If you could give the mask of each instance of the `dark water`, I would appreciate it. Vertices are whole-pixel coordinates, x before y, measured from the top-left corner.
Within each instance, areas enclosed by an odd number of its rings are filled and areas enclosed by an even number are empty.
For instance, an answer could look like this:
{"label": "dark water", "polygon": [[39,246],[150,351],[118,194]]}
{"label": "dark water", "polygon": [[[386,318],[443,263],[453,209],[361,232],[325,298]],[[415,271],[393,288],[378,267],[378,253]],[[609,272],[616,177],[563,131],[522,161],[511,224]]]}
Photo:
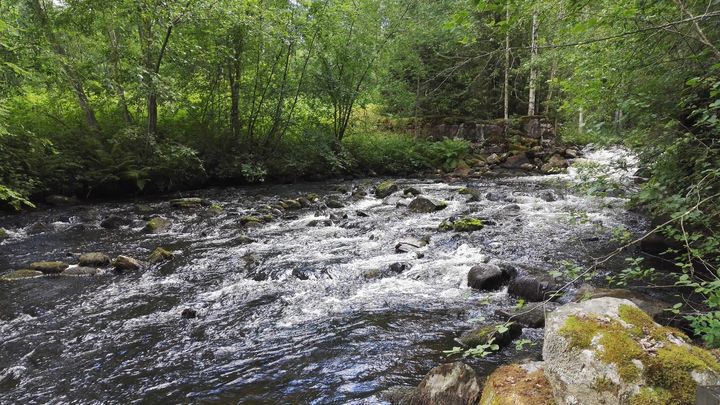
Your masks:
{"label": "dark water", "polygon": [[[313,404],[382,403],[381,391],[397,385],[416,385],[428,370],[446,359],[442,351],[453,347],[458,334],[478,324],[493,321],[495,309],[516,304],[504,291],[480,293],[464,286],[469,267],[487,260],[502,260],[541,272],[558,268],[562,259],[582,264],[616,246],[610,240],[612,229],[622,224],[636,232],[644,227],[643,219],[626,212],[622,198],[585,197],[567,183],[573,176],[480,178],[453,184],[409,180],[400,182],[449,202],[448,209],[430,214],[413,214],[396,205],[402,192],[381,201],[371,194],[358,200],[335,190],[337,186],[369,188],[376,180],[188,192],[224,207],[223,214],[214,214],[206,208],[179,210],[170,207],[166,198],[138,201],[123,201],[43,210],[0,218],[0,224],[13,237],[0,243],[0,271],[22,268],[37,260],[62,260],[75,265],[79,253],[96,251],[145,258],[158,245],[177,253],[173,261],[120,275],[110,270],[92,277],[58,276],[0,283],[0,403],[309,403]],[[312,192],[324,197],[335,193],[347,206],[341,209],[308,208],[285,212],[283,217],[260,227],[241,227],[240,218],[286,198],[294,198]],[[512,359],[538,356],[542,330],[525,329],[524,336],[536,343],[518,351],[514,346],[486,358],[467,361],[483,374]],[[491,219],[495,224],[472,234],[436,231],[441,220],[457,214],[472,214]],[[160,214],[172,220],[171,230],[155,235],[141,232],[147,216]],[[395,253],[396,242],[429,236],[430,242],[419,259],[415,253]],[[503,196],[499,201],[465,202],[468,196],[456,193],[465,184]],[[364,273],[405,260],[413,266],[397,276],[366,278]],[[133,220],[131,225],[115,230],[102,229],[98,223],[110,214]],[[337,216],[329,226],[307,227],[308,221],[327,218]],[[180,313],[188,307],[198,311],[197,319],[184,319]],[[48,226],[42,233],[27,234],[37,222]],[[606,161],[613,153],[601,152],[590,157]],[[549,203],[540,197],[551,191],[557,200]],[[243,235],[252,238],[254,243],[241,244]]]}

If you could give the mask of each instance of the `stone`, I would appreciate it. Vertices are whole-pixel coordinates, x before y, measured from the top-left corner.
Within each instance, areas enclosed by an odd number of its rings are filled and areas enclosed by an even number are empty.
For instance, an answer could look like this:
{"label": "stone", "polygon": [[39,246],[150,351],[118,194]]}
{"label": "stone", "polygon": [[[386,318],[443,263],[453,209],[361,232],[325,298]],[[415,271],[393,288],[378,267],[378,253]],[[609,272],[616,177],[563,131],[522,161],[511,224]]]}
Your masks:
{"label": "stone", "polygon": [[398,185],[394,182],[389,180],[383,182],[379,184],[375,187],[375,196],[380,199],[385,198],[398,191],[399,189]]}
{"label": "stone", "polygon": [[417,250],[423,247],[427,246],[428,242],[427,238],[422,238],[424,239],[419,239],[409,240],[398,242],[395,246],[395,253],[404,253],[417,252]]}
{"label": "stone", "polygon": [[485,198],[489,201],[496,202],[505,200],[508,197],[504,194],[495,192],[488,192],[485,196]]}
{"label": "stone", "polygon": [[574,159],[579,157],[579,153],[578,150],[570,148],[569,148],[564,151],[564,155],[565,157],[570,159]]}
{"label": "stone", "polygon": [[530,302],[519,308],[504,309],[500,309],[495,312],[502,320],[516,322],[524,327],[533,328],[544,328],[546,312],[550,312],[559,307],[559,304],[552,302]]}
{"label": "stone", "polygon": [[370,215],[364,211],[358,210],[357,209],[356,214],[359,217],[369,217]]}
{"label": "stone", "polygon": [[605,297],[565,305],[548,314],[546,321],[543,354],[545,373],[552,386],[558,404],[669,404],[691,405],[695,403],[696,390],[699,385],[720,385],[720,362],[710,351],[690,344],[690,339],[677,329],[661,326],[629,300]]}
{"label": "stone", "polygon": [[335,209],[344,208],[345,206],[342,202],[335,198],[329,198],[325,201],[325,205],[329,208]]}
{"label": "stone", "polygon": [[529,159],[528,159],[524,153],[522,154],[514,155],[507,158],[500,166],[507,169],[520,169],[522,165],[530,163]]}
{"label": "stone", "polygon": [[590,299],[606,297],[610,297],[630,300],[642,310],[647,313],[657,321],[667,313],[665,310],[672,307],[673,304],[652,297],[641,292],[625,289],[617,289],[599,288],[584,284],[576,292],[574,301],[579,302]]}
{"label": "stone", "polygon": [[190,319],[197,318],[198,314],[196,310],[191,308],[186,308],[181,312],[181,316],[186,319]]}
{"label": "stone", "polygon": [[410,405],[473,405],[477,403],[480,397],[482,386],[474,370],[469,366],[461,362],[454,362],[441,365],[434,368],[428,372],[416,389],[407,403]]}
{"label": "stone", "polygon": [[553,202],[557,200],[557,198],[553,192],[549,190],[544,190],[546,191],[542,191],[539,195],[539,198],[547,202]]}
{"label": "stone", "polygon": [[139,261],[129,256],[119,255],[114,260],[112,264],[116,270],[136,270],[140,269],[141,265]]}
{"label": "stone", "polygon": [[520,165],[520,169],[524,171],[531,172],[536,170],[536,168],[534,164],[527,162],[529,163],[524,163]]}
{"label": "stone", "polygon": [[545,374],[542,362],[533,362],[524,364],[513,364],[501,366],[489,376],[484,385],[479,405],[556,405],[551,386]]}
{"label": "stone", "polygon": [[403,190],[403,195],[409,195],[416,196],[422,194],[421,190],[418,189],[414,187],[408,187]]}
{"label": "stone", "polygon": [[388,266],[388,270],[393,273],[399,274],[405,271],[410,269],[412,266],[410,263],[406,262],[395,262],[397,263],[393,263]]}
{"label": "stone", "polygon": [[97,252],[90,253],[86,253],[81,255],[79,259],[79,266],[96,267],[100,267],[109,266],[111,262],[111,258],[107,255],[103,253]]}
{"label": "stone", "polygon": [[303,208],[303,206],[300,202],[296,200],[289,199],[281,202],[281,204],[285,209],[290,210],[297,210]]}
{"label": "stone", "polygon": [[433,198],[423,197],[421,196],[414,199],[409,203],[408,208],[411,212],[418,213],[429,213],[445,209],[447,207],[447,203]]}
{"label": "stone", "polygon": [[494,153],[492,154],[486,158],[486,163],[489,165],[494,165],[498,164],[502,162],[502,160],[501,156],[496,153]]}
{"label": "stone", "polygon": [[79,200],[75,197],[70,196],[54,195],[50,195],[45,198],[45,203],[56,206],[61,206],[74,205],[79,203]]}
{"label": "stone", "polygon": [[102,271],[100,269],[93,267],[79,266],[77,267],[71,267],[65,270],[61,273],[59,273],[63,276],[84,276],[97,275]]}
{"label": "stone", "polygon": [[12,281],[31,278],[41,277],[45,274],[42,272],[37,270],[27,269],[21,269],[4,274],[0,276],[0,281]]}
{"label": "stone", "polygon": [[485,225],[483,218],[477,218],[467,217],[465,218],[449,219],[445,220],[439,225],[439,229],[442,231],[471,232],[481,230]]}
{"label": "stone", "polygon": [[48,261],[46,262],[35,262],[30,265],[30,269],[40,271],[46,274],[58,274],[70,266],[66,263],[58,261]]}
{"label": "stone", "polygon": [[175,208],[187,209],[190,208],[198,208],[205,205],[210,205],[204,199],[196,197],[189,197],[183,198],[173,199],[169,201],[170,205]]}
{"label": "stone", "polygon": [[101,221],[100,226],[106,229],[117,229],[123,226],[129,226],[132,222],[131,218],[125,217],[121,217],[117,215],[110,215]]}
{"label": "stone", "polygon": [[508,279],[505,273],[497,266],[493,264],[486,263],[474,266],[473,266],[468,273],[467,280],[467,285],[472,288],[482,290],[498,290]]}
{"label": "stone", "polygon": [[170,229],[172,223],[167,219],[163,217],[158,216],[150,219],[146,224],[143,230],[147,233],[154,233],[152,234],[162,233]]}
{"label": "stone", "polygon": [[540,168],[543,173],[549,173],[564,170],[568,165],[567,160],[558,153],[552,155],[548,161]]}
{"label": "stone", "polygon": [[462,344],[469,348],[473,348],[479,345],[487,344],[491,342],[502,348],[508,345],[522,334],[522,326],[514,322],[508,324],[502,323],[498,324],[484,325],[463,333],[458,339]]}
{"label": "stone", "polygon": [[560,287],[551,276],[536,277],[530,276],[520,276],[512,280],[508,287],[508,294],[524,299],[527,301],[543,301],[550,298],[556,298],[560,295],[556,293]]}
{"label": "stone", "polygon": [[311,227],[321,227],[325,226],[325,227],[333,225],[333,221],[330,219],[313,219],[308,222],[306,226]]}
{"label": "stone", "polygon": [[51,227],[46,224],[40,222],[36,222],[28,227],[26,230],[27,233],[31,235],[35,235],[46,232],[52,230]]}
{"label": "stone", "polygon": [[171,252],[160,247],[156,247],[151,253],[148,257],[148,263],[155,264],[170,260],[174,258],[174,254]]}

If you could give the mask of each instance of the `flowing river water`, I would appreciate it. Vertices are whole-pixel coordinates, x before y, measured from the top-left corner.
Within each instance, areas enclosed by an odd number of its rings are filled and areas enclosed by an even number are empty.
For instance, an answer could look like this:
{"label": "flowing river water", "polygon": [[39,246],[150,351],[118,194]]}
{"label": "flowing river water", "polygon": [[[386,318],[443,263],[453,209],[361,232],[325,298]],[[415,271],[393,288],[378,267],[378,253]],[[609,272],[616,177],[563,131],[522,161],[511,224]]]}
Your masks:
{"label": "flowing river water", "polygon": [[[383,200],[371,194],[358,199],[336,190],[373,186],[376,179],[207,190],[182,195],[201,197],[224,208],[220,214],[206,208],[180,210],[171,208],[167,200],[178,195],[131,201],[113,201],[37,210],[29,213],[0,217],[0,224],[11,236],[0,243],[0,271],[18,269],[38,260],[62,260],[74,265],[80,253],[95,251],[144,258],[158,245],[173,250],[176,257],[172,261],[121,274],[109,269],[90,277],[51,276],[0,283],[0,403],[197,403],[298,404],[383,403],[382,392],[390,387],[416,385],[429,369],[448,359],[441,351],[451,349],[460,333],[478,324],[493,321],[495,309],[516,305],[505,289],[493,292],[473,291],[465,285],[469,267],[488,260],[501,261],[540,273],[558,269],[563,259],[582,265],[618,246],[611,239],[613,229],[622,226],[636,233],[647,227],[645,219],[625,209],[626,199],[615,197],[590,197],[578,186],[576,169],[567,174],[544,176],[509,175],[460,180],[453,183],[418,179],[398,180],[401,189],[410,186],[449,203],[446,209],[425,215],[408,212],[401,191]],[[346,207],[333,209],[313,207],[285,212],[281,218],[258,227],[241,227],[239,219],[265,205],[307,194],[337,195]],[[488,373],[499,364],[540,355],[542,329],[525,329],[522,336],[535,344],[509,348],[485,358],[467,361],[481,373]],[[486,218],[491,225],[472,233],[440,232],[437,225],[450,216],[469,214]],[[618,149],[587,151],[585,159],[603,164],[620,157],[631,163],[633,157]],[[173,226],[158,235],[141,232],[148,217],[157,214],[170,218]],[[395,253],[398,241],[430,238],[418,252]],[[113,214],[131,222],[114,230],[101,228],[100,221]],[[367,276],[396,262],[408,262],[404,272]],[[457,190],[468,186],[480,189],[482,197],[473,203]],[[197,311],[197,318],[187,319],[180,315],[187,307]],[[617,172],[616,180],[628,181],[633,170]]]}

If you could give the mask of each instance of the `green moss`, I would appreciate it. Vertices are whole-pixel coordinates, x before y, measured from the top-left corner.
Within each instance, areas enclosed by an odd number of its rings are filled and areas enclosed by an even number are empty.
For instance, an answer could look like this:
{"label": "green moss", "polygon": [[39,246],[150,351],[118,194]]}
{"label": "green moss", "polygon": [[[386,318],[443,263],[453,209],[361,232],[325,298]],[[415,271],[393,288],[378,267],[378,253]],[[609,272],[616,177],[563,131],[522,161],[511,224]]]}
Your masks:
{"label": "green moss", "polygon": [[630,405],[664,405],[672,403],[672,395],[666,390],[660,388],[642,387],[638,393],[631,397],[630,401]]}
{"label": "green moss", "polygon": [[482,219],[478,218],[464,218],[453,221],[449,220],[444,221],[439,225],[439,229],[443,231],[470,232],[477,231],[483,229],[484,223]]}
{"label": "green moss", "polygon": [[468,188],[462,188],[457,192],[460,194],[472,195],[474,193],[472,189]]}
{"label": "green moss", "polygon": [[617,395],[619,391],[620,386],[609,379],[604,377],[602,377],[593,382],[593,388],[599,392],[609,392],[613,394],[613,395]]}
{"label": "green moss", "polygon": [[213,212],[211,213],[219,214],[223,212],[224,211],[223,207],[216,203],[213,203],[208,209],[208,211]]}
{"label": "green moss", "polygon": [[173,258],[173,253],[160,247],[158,247],[149,255],[148,260],[151,263],[159,263]]}
{"label": "green moss", "polygon": [[710,352],[695,346],[669,344],[658,350],[655,356],[649,357],[646,375],[648,384],[655,387],[662,388],[671,393],[673,399],[672,403],[683,404],[690,404],[694,403],[697,384],[692,377],[692,372],[711,372],[720,373],[720,365],[717,360]]}
{"label": "green moss", "polygon": [[602,325],[596,320],[584,317],[569,316],[564,324],[559,331],[560,336],[563,336],[569,343],[570,348],[585,349],[590,347],[593,339],[602,329]]}
{"label": "green moss", "polygon": [[612,330],[604,331],[598,342],[602,347],[602,353],[599,354],[599,359],[608,364],[612,363],[617,366],[621,380],[629,382],[635,382],[639,380],[642,374],[642,370],[635,365],[631,360],[640,360],[644,358],[646,353],[632,337],[624,330]]}
{"label": "green moss", "polygon": [[240,220],[241,224],[246,225],[246,224],[255,223],[259,223],[263,222],[262,219],[256,216],[244,216],[240,218]]}
{"label": "green moss", "polygon": [[381,183],[376,186],[375,190],[377,198],[384,198],[395,192],[399,190],[398,185],[394,182],[389,180]]}
{"label": "green moss", "polygon": [[0,281],[11,281],[30,278],[40,277],[44,275],[44,273],[40,271],[28,269],[17,270],[9,273],[4,274],[0,277]]}
{"label": "green moss", "polygon": [[161,217],[154,217],[149,220],[144,228],[146,232],[153,233],[159,232],[165,230],[170,226],[170,222],[168,219]]}

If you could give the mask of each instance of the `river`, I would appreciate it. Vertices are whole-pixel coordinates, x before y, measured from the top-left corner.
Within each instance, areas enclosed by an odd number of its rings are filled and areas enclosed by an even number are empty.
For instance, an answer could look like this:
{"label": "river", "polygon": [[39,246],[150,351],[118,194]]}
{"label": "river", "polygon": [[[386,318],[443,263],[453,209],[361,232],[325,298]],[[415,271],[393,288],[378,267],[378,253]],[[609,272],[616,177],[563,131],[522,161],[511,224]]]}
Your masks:
{"label": "river", "polygon": [[[381,200],[371,194],[356,199],[344,190],[370,189],[377,179],[202,190],[181,195],[200,197],[223,208],[220,214],[209,208],[173,209],[167,202],[179,194],[132,200],[100,201],[0,217],[0,224],[11,236],[0,243],[0,271],[22,268],[38,260],[62,260],[74,265],[80,253],[95,251],[144,258],[158,245],[175,252],[174,260],[119,274],[110,269],[91,277],[50,276],[0,283],[0,403],[136,403],[351,404],[383,403],[381,392],[395,386],[416,385],[429,369],[448,359],[442,352],[458,345],[453,339],[476,324],[493,321],[495,310],[514,306],[518,302],[503,290],[492,292],[473,291],[465,285],[469,267],[488,260],[506,262],[538,273],[557,269],[563,260],[582,265],[616,247],[611,231],[622,226],[635,233],[647,228],[647,220],[627,210],[622,196],[589,196],[577,182],[581,176],[572,168],[569,173],[545,176],[501,175],[447,182],[435,180],[397,179],[401,191]],[[333,209],[314,207],[285,211],[280,218],[257,227],[242,226],[240,218],[281,200],[303,196],[315,192],[321,200],[333,193],[346,207]],[[534,343],[520,348],[512,346],[486,358],[467,361],[482,374],[513,359],[536,358],[541,350],[542,329],[524,329],[523,336]],[[411,186],[449,203],[445,210],[424,214],[409,213],[401,189]],[[440,232],[437,225],[454,214],[485,217],[491,225],[472,233]],[[631,161],[633,157],[619,149],[586,152],[585,159],[602,165],[620,157]],[[170,218],[172,227],[156,235],[141,231],[152,214]],[[430,243],[416,251],[396,254],[397,242],[426,238]],[[129,222],[118,229],[103,229],[100,221],[113,214]],[[457,191],[465,186],[481,190],[479,201],[467,202],[468,196]],[[397,262],[407,262],[402,273],[372,273]],[[628,183],[631,172],[616,172],[615,179]],[[188,307],[198,314],[189,320],[180,315]],[[607,264],[608,271],[623,259]]]}

